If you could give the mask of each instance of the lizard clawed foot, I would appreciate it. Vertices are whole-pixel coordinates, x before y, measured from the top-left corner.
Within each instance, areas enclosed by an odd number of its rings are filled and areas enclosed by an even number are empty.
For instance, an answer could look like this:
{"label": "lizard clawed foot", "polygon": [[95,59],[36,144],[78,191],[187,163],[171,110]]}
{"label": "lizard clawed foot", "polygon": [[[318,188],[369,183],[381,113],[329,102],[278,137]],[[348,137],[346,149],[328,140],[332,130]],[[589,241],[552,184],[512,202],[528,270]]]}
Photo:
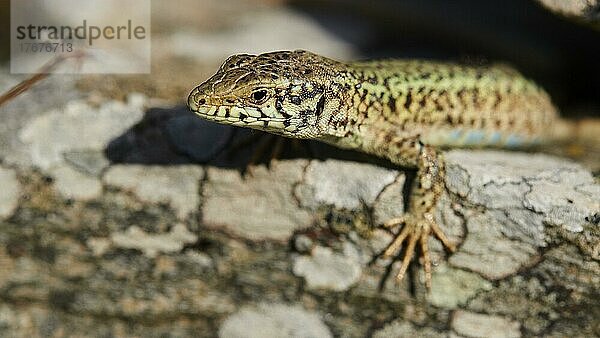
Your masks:
{"label": "lizard clawed foot", "polygon": [[383,253],[383,257],[388,258],[392,257],[397,254],[403,243],[407,243],[400,270],[396,276],[397,281],[402,280],[413,257],[417,243],[419,242],[424,260],[425,280],[427,289],[431,290],[431,257],[429,252],[428,243],[429,236],[433,233],[443,244],[447,248],[453,253],[456,249],[455,245],[449,241],[447,237],[435,221],[432,213],[426,213],[420,216],[416,216],[412,214],[407,214],[403,217],[395,218],[385,223],[383,227],[390,228],[402,225],[401,230]]}

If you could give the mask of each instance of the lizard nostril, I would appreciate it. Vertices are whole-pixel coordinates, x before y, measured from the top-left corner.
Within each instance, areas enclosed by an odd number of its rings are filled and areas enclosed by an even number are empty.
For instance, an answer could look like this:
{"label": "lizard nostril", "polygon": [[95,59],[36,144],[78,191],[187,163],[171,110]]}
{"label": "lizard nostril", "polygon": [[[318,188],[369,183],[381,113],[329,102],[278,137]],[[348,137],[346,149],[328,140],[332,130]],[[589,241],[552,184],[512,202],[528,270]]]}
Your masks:
{"label": "lizard nostril", "polygon": [[200,105],[204,105],[206,103],[206,99],[202,98],[198,100],[198,102]]}

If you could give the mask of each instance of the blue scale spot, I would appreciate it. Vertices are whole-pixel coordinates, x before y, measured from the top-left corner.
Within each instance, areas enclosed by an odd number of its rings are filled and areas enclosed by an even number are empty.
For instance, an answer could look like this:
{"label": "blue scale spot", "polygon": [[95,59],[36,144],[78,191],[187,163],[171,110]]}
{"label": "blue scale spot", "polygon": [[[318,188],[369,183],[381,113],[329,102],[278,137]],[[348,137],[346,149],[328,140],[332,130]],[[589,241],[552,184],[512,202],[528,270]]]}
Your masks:
{"label": "blue scale spot", "polygon": [[505,141],[505,145],[508,147],[517,147],[521,145],[523,145],[524,141],[522,137],[518,135],[514,134],[512,134],[508,136]]}
{"label": "blue scale spot", "polygon": [[448,140],[451,142],[454,142],[459,140],[463,134],[461,130],[452,130],[448,136]]}
{"label": "blue scale spot", "polygon": [[502,133],[498,132],[493,132],[489,137],[489,144],[491,144],[495,145],[500,143],[502,139]]}
{"label": "blue scale spot", "polygon": [[462,142],[466,145],[480,145],[485,138],[485,134],[483,131],[479,131],[475,130],[476,131],[469,131],[466,135],[465,140]]}

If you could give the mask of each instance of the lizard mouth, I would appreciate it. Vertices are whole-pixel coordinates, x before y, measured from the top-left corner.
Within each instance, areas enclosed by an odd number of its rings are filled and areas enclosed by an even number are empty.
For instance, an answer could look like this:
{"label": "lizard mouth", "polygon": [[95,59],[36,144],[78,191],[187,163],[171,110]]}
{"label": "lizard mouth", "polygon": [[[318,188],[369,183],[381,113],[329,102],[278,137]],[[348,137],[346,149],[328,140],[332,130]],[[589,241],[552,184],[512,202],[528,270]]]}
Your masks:
{"label": "lizard mouth", "polygon": [[276,133],[286,131],[292,131],[297,128],[290,124],[289,119],[283,118],[279,118],[267,117],[261,114],[258,110],[251,108],[245,108],[234,106],[216,106],[203,105],[194,107],[192,111],[199,116],[205,119],[219,123],[242,127],[248,127]]}

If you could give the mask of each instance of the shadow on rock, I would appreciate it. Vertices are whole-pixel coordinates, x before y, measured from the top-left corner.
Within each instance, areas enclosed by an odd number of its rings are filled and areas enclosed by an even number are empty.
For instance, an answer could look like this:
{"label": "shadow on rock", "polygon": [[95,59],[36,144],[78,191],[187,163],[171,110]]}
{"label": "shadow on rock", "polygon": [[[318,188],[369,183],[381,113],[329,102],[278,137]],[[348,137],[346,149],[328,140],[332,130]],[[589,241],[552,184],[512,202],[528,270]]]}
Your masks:
{"label": "shadow on rock", "polygon": [[387,161],[357,152],[337,148],[317,141],[305,140],[293,140],[258,131],[213,123],[197,117],[184,106],[178,106],[171,108],[151,108],[147,110],[142,120],[124,133],[111,141],[104,153],[111,163],[127,163],[165,165],[187,164],[191,163],[206,164],[224,168],[244,168],[253,164],[268,164],[271,159],[287,159],[302,158],[351,160],[360,162],[375,163],[384,167],[397,168]]}

